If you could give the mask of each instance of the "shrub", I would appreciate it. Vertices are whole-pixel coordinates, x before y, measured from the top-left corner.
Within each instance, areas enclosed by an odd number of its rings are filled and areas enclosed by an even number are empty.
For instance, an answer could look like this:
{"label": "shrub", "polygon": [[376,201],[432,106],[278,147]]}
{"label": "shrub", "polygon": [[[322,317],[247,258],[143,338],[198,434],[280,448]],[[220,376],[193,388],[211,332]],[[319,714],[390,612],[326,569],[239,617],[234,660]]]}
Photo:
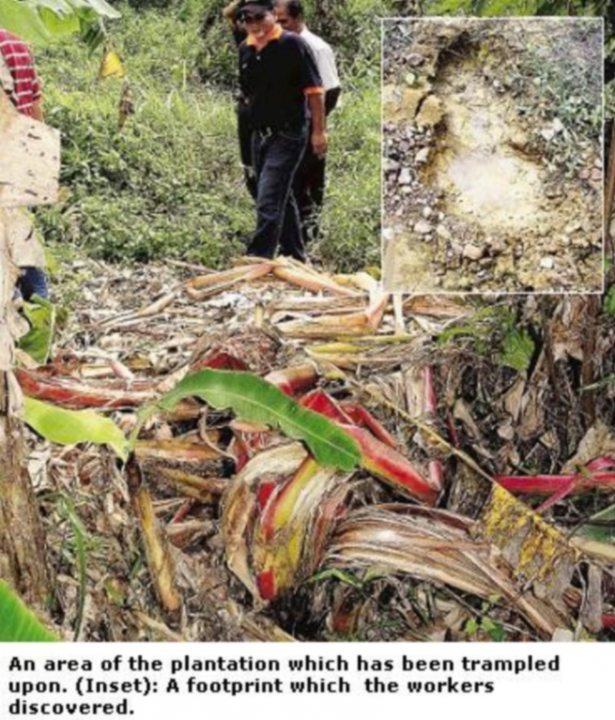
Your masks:
{"label": "shrub", "polygon": [[[100,58],[91,56],[77,41],[54,45],[37,59],[44,80],[47,120],[63,134],[62,203],[37,211],[45,238],[51,242],[72,242],[94,256],[116,261],[139,261],[175,257],[220,267],[243,248],[240,239],[248,236],[254,226],[254,206],[244,187],[237,146],[232,90],[236,76],[236,52],[229,32],[220,15],[224,0],[174,0],[163,11],[155,2],[118,3],[123,17],[112,25],[112,42],[124,61],[136,113],[118,131],[118,108],[124,82],[118,79],[96,80]],[[379,264],[380,193],[379,188],[379,66],[380,26],[374,10],[382,5],[368,0],[349,0],[343,10],[327,14],[324,2],[314,17],[337,33],[344,99],[331,120],[328,190],[321,241],[312,253],[336,269],[355,270],[367,264]]]}

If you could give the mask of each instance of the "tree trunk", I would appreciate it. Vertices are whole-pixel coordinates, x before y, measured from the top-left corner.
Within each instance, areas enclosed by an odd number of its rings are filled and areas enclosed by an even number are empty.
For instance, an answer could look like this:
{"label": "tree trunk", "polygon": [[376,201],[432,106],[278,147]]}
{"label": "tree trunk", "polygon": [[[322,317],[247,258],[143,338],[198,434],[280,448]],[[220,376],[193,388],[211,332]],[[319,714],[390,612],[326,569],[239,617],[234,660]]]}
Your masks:
{"label": "tree trunk", "polygon": [[18,264],[29,264],[35,254],[34,239],[22,230],[27,223],[15,208],[53,202],[57,195],[57,181],[59,170],[59,134],[43,124],[18,115],[4,94],[0,92],[0,232],[0,577],[8,581],[30,605],[42,607],[51,597],[50,575],[47,568],[45,540],[35,497],[23,459],[23,429],[20,417],[21,391],[12,373],[15,327],[12,301]]}
{"label": "tree trunk", "polygon": [[42,606],[50,597],[50,583],[46,563],[45,541],[35,497],[30,483],[27,471],[23,465],[23,442],[21,421],[12,413],[16,398],[9,373],[0,372],[0,577],[7,580],[29,604]]}

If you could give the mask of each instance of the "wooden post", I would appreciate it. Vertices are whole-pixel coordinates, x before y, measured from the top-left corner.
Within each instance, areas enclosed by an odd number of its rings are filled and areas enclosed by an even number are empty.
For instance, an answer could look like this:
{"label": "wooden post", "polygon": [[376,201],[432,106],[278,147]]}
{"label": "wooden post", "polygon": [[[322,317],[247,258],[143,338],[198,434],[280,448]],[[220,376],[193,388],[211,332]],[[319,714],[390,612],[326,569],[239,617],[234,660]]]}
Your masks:
{"label": "wooden post", "polygon": [[20,208],[32,205],[52,203],[57,199],[60,143],[58,132],[41,123],[18,114],[4,94],[0,91],[0,578],[6,579],[30,605],[42,606],[51,594],[50,579],[47,567],[44,536],[34,495],[23,458],[23,431],[20,416],[22,400],[21,392],[12,372],[16,324],[12,300],[18,270],[17,263],[28,263],[28,258],[36,254],[35,240],[23,231],[24,221]]}

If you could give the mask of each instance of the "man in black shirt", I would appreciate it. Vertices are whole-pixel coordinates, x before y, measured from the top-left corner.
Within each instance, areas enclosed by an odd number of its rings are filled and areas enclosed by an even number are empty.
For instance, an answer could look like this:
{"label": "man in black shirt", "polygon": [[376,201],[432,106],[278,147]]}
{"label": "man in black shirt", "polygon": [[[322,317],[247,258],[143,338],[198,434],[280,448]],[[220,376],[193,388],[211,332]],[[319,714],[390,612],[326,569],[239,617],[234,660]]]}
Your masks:
{"label": "man in black shirt", "polygon": [[241,92],[248,104],[252,128],[252,157],[257,179],[257,226],[247,250],[247,254],[273,258],[279,244],[282,253],[301,260],[305,260],[298,210],[292,191],[293,178],[305,150],[308,133],[308,118],[311,118],[311,145],[316,155],[325,156],[327,144],[322,83],[313,58],[306,44],[296,35],[285,32],[276,24],[271,0],[241,2],[240,13],[249,37],[239,47],[240,78]]}

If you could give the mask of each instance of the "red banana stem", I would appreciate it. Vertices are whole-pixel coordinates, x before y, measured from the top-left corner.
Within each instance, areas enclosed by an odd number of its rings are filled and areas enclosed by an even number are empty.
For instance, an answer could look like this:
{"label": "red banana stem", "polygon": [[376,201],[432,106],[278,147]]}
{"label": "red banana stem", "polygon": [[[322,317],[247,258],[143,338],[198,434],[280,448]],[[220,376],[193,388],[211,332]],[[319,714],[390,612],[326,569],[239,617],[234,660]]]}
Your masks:
{"label": "red banana stem", "polygon": [[314,384],[318,378],[318,374],[315,367],[310,364],[304,364],[272,372],[265,376],[265,380],[271,383],[287,395],[291,396],[300,391]]}
{"label": "red banana stem", "polygon": [[150,381],[135,381],[129,382],[117,380],[96,383],[92,381],[88,383],[69,377],[53,377],[44,372],[36,370],[18,369],[14,373],[25,395],[41,400],[48,401],[70,409],[80,409],[90,407],[94,407],[110,409],[136,407],[151,401],[156,397],[155,384]]}
{"label": "red banana stem", "polygon": [[352,424],[353,420],[332,397],[322,390],[316,389],[303,396],[299,401],[299,404],[332,420],[343,423]]}
{"label": "red banana stem", "polygon": [[205,368],[234,370],[241,371],[247,371],[249,369],[245,362],[239,358],[229,353],[223,352],[216,352],[200,360],[192,366],[191,370],[194,371],[200,370]]}
{"label": "red banana stem", "polygon": [[441,486],[436,484],[433,478],[426,479],[416,470],[409,460],[395,450],[375,438],[367,431],[352,425],[339,424],[340,426],[358,442],[361,452],[361,466],[380,479],[426,503],[432,505],[436,502]]}
{"label": "red banana stem", "polygon": [[367,409],[362,406],[348,402],[341,403],[342,410],[347,414],[355,425],[362,426],[369,430],[377,438],[382,442],[396,450],[397,444],[394,439],[383,426]]}

